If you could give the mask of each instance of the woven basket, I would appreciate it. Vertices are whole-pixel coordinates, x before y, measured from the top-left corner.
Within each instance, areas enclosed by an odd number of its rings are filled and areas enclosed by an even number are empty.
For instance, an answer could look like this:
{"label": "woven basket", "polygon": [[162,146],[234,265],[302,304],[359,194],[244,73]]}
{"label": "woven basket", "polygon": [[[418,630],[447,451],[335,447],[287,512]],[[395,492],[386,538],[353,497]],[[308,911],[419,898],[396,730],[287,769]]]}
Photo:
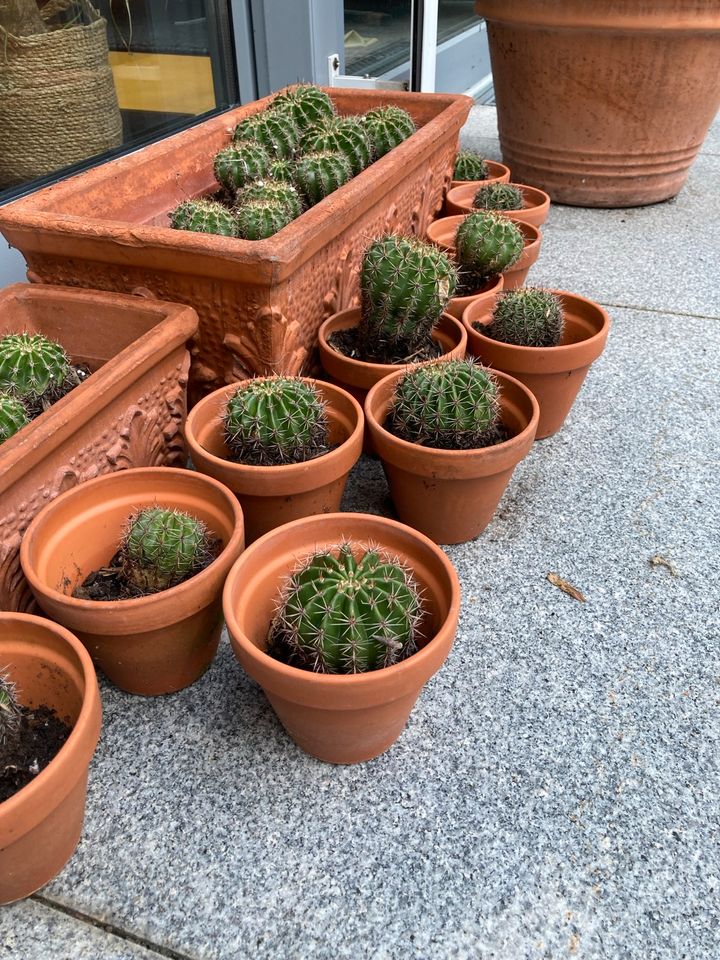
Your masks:
{"label": "woven basket", "polygon": [[45,34],[17,37],[0,30],[0,188],[29,180],[98,154],[122,143],[122,123],[109,62],[105,19],[99,19],[92,24],[51,31]]}

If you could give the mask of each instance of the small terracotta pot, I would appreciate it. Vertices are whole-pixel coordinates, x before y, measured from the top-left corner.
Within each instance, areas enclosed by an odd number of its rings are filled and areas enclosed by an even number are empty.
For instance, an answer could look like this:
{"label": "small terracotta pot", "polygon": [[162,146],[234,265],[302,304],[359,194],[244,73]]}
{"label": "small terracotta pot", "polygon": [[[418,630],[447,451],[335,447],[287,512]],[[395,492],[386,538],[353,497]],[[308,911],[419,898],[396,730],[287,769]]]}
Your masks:
{"label": "small terracotta pot", "polygon": [[92,661],[80,641],[64,628],[33,615],[0,612],[1,662],[17,686],[19,701],[27,707],[48,706],[73,727],[70,736],[47,766],[28,784],[0,805],[0,905],[27,897],[55,877],[73,854],[79,840],[84,819],[88,768],[99,738],[101,723],[101,703]]}
{"label": "small terracotta pot", "polygon": [[193,462],[197,469],[223,483],[236,494],[242,506],[248,544],[275,527],[307,516],[338,511],[349,472],[361,455],[364,430],[364,415],[357,400],[341,388],[304,377],[304,382],[315,385],[326,402],[332,449],[328,454],[303,463],[273,466],[254,466],[232,462],[225,442],[221,417],[225,414],[228,398],[249,381],[241,381],[213,392],[193,407],[186,424],[186,438]]}
{"label": "small terracotta pot", "polygon": [[[75,632],[107,677],[124,691],[150,696],[177,691],[194,682],[209,666],[217,649],[222,625],[221,590],[229,569],[244,547],[243,513],[235,496],[217,481],[192,471],[170,468],[138,468],[100,477],[70,490],[46,506],[29,525],[21,547],[22,568],[40,607],[52,618]],[[146,597],[119,601],[92,601],[72,598],[72,590],[92,572],[107,564],[116,551],[128,516],[138,508],[157,505],[186,511],[204,522],[222,542],[221,552],[209,566],[180,585]]]}
{"label": "small terracotta pot", "polygon": [[366,420],[373,442],[386,474],[392,499],[400,519],[439,543],[448,544],[464,542],[478,536],[489,523],[516,466],[526,455],[533,444],[539,417],[538,401],[523,384],[504,373],[496,373],[500,386],[501,418],[511,436],[507,441],[489,447],[473,450],[443,450],[426,447],[400,439],[385,429],[384,424],[394,398],[397,383],[407,372],[402,370],[385,377],[369,391],[365,404]]}
{"label": "small terracotta pot", "polygon": [[[312,517],[286,524],[255,542],[232,568],[225,586],[223,601],[233,651],[247,673],[259,683],[288,734],[302,750],[326,762],[349,764],[371,759],[388,749],[400,735],[423,685],[437,672],[449,653],[456,632],[460,602],[460,589],[456,573],[444,553],[427,538],[396,521],[362,514],[346,513]],[[375,544],[408,565],[422,589],[426,614],[422,633],[428,638],[419,651],[401,663],[368,673],[345,676],[318,674],[283,664],[264,652],[279,589],[300,558],[326,546],[335,546],[344,539]]]}
{"label": "small terracotta pot", "polygon": [[502,163],[494,161],[486,160],[486,165],[488,169],[489,176],[486,180],[474,181],[451,180],[451,189],[469,183],[473,184],[477,190],[480,186],[498,182],[506,183],[510,181],[511,172],[509,167]]}
{"label": "small terracotta pot", "polygon": [[476,308],[472,304],[463,317],[468,334],[470,352],[488,366],[512,375],[526,385],[539,401],[540,415],[536,439],[548,437],[560,429],[573,403],[591,365],[603,353],[610,327],[610,318],[602,307],[590,300],[568,292],[555,290],[555,294],[561,299],[565,315],[565,326],[561,344],[554,347],[526,347],[507,344],[484,335],[475,325],[490,323],[493,306]]}
{"label": "small terracotta pot", "polygon": [[[550,198],[548,194],[538,188],[522,184],[512,184],[520,189],[523,196],[523,209],[510,211],[497,210],[496,212],[509,217],[517,221],[521,221],[539,227],[543,225],[547,218],[550,206]],[[448,215],[466,214],[477,211],[472,203],[479,188],[478,184],[470,182],[452,189],[448,192],[445,203]]]}

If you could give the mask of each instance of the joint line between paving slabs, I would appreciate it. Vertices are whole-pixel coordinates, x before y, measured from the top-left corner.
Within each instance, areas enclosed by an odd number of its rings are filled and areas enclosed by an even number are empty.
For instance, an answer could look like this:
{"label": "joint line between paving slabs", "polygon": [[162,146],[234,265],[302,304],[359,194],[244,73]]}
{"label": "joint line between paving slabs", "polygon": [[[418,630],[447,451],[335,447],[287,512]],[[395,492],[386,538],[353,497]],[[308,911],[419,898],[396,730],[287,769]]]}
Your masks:
{"label": "joint line between paving slabs", "polygon": [[696,313],[669,308],[648,307],[644,306],[598,300],[597,302],[603,307],[607,307],[630,310],[641,312],[647,312],[662,315],[675,316],[720,321],[720,315],[712,315]]}
{"label": "joint line between paving slabs", "polygon": [[170,948],[157,944],[142,937],[131,933],[111,923],[103,921],[75,909],[53,901],[40,894],[34,894],[31,899],[51,909],[66,915],[115,936],[120,939],[130,942],[142,947],[147,951],[170,960],[197,960],[188,954],[178,952]]}

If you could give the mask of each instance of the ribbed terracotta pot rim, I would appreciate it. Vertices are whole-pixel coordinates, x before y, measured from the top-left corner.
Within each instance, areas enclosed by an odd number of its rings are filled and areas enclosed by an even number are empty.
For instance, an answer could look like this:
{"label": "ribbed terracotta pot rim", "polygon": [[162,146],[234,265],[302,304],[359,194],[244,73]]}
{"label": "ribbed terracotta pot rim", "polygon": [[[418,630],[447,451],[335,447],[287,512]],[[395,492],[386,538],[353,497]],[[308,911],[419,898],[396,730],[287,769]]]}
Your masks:
{"label": "ribbed terracotta pot rim", "polygon": [[485,159],[488,171],[491,175],[484,180],[475,181],[451,180],[450,189],[453,189],[463,184],[470,183],[475,183],[479,186],[499,182],[509,182],[511,174],[510,168],[502,162]]}
{"label": "ribbed terracotta pot rim", "polygon": [[636,2],[622,3],[593,0],[514,0],[511,4],[505,0],[475,0],[475,11],[487,20],[514,23],[522,26],[551,27],[567,29],[584,29],[631,32],[714,32],[720,30],[720,9],[696,0],[684,0],[682,6],[675,0],[654,0],[640,4]]}
{"label": "ribbed terracotta pot rim", "polygon": [[[319,697],[327,698],[324,705],[329,709],[355,709],[354,705],[346,699],[356,695],[368,697],[371,690],[376,704],[393,700],[402,695],[397,688],[416,689],[435,673],[431,663],[437,658],[439,647],[452,645],[460,609],[460,585],[456,571],[445,553],[430,539],[418,531],[398,521],[374,515],[350,512],[319,515],[296,520],[274,529],[254,542],[234,564],[227,578],[223,594],[223,609],[232,645],[237,657],[245,656],[251,667],[243,666],[251,676],[273,674],[297,690],[297,703],[319,707]],[[234,599],[246,568],[251,568],[257,554],[266,551],[273,541],[296,535],[302,541],[306,531],[318,530],[310,540],[313,545],[299,548],[297,556],[298,561],[320,547],[338,544],[338,536],[322,533],[323,528],[331,528],[335,523],[347,529],[393,530],[420,545],[441,566],[446,578],[448,612],[431,637],[422,648],[402,662],[370,672],[347,675],[319,674],[285,664],[261,650],[245,635],[235,614]],[[384,547],[382,536],[358,532],[349,539]],[[426,678],[421,683],[413,679],[416,673]]]}
{"label": "ribbed terracotta pot rim", "polygon": [[[517,215],[524,211],[535,212],[546,217],[549,210],[551,199],[549,194],[537,187],[519,183],[508,182],[509,186],[517,187],[523,195],[523,211],[492,211],[514,219],[518,219]],[[446,204],[454,206],[465,213],[482,212],[473,207],[474,194],[485,182],[467,182],[462,185],[449,190],[446,199]]]}
{"label": "ribbed terracotta pot rim", "polygon": [[[226,401],[236,390],[249,383],[269,378],[259,377],[244,379],[222,387],[200,400],[189,413],[186,423],[185,434],[190,454],[198,453],[210,463],[224,470],[231,470],[248,488],[244,493],[255,496],[304,493],[318,486],[317,475],[321,471],[325,477],[340,477],[349,471],[358,458],[362,445],[364,430],[364,414],[361,406],[352,395],[338,386],[316,378],[302,377],[302,381],[319,389],[324,394],[327,404],[331,409],[333,401],[341,398],[349,403],[355,414],[355,423],[351,432],[342,442],[325,454],[300,463],[265,466],[244,464],[217,456],[206,449],[199,441],[196,429],[198,422],[209,415],[212,410],[221,406],[224,411]],[[257,483],[257,490],[250,489]]]}
{"label": "ribbed terracotta pot rim", "polygon": [[[456,246],[454,241],[459,225],[470,214],[461,214],[438,218],[429,225],[426,234],[426,238],[440,248],[454,256],[456,252]],[[507,217],[521,230],[525,239],[524,250],[522,256],[537,257],[536,250],[538,250],[542,239],[542,233],[539,228],[511,217]],[[504,274],[516,267],[520,263],[519,259],[516,263],[505,269]]]}
{"label": "ribbed terracotta pot rim", "polygon": [[[68,738],[45,768],[27,784],[0,805],[0,848],[4,848],[26,834],[60,804],[76,781],[68,784],[68,778],[63,771],[68,768],[84,769],[88,766],[98,743],[101,726],[101,704],[95,669],[90,655],[76,636],[64,627],[45,618],[31,614],[0,611],[0,630],[4,631],[30,624],[42,629],[71,648],[81,667],[84,686],[81,709]],[[25,829],[19,833],[10,829],[9,825],[17,821],[20,809],[36,808]],[[93,720],[97,717],[98,721],[95,729]]]}
{"label": "ribbed terracotta pot rim", "polygon": [[491,318],[492,308],[486,304],[477,306],[472,304],[465,310],[462,321],[467,330],[470,344],[475,338],[489,349],[501,352],[514,371],[529,373],[559,373],[585,367],[600,356],[604,348],[610,326],[610,319],[606,310],[593,300],[564,290],[553,289],[548,291],[559,297],[569,310],[575,304],[581,306],[584,312],[596,315],[600,328],[593,334],[577,342],[545,347],[533,347],[510,344],[486,336],[475,327],[474,323]]}
{"label": "ribbed terracotta pot rim", "polygon": [[[61,605],[73,615],[80,616],[87,614],[95,616],[106,614],[110,617],[108,635],[113,635],[112,611],[120,611],[132,620],[122,634],[151,629],[156,618],[150,616],[150,611],[160,607],[172,609],[175,604],[182,610],[178,619],[183,619],[187,616],[185,604],[190,596],[208,587],[226,563],[229,553],[244,541],[244,526],[242,509],[236,497],[226,486],[213,478],[189,469],[165,467],[141,467],[111,473],[95,478],[70,489],[45,506],[36,516],[28,527],[23,539],[20,552],[22,569],[36,597],[45,598],[54,605]],[[213,488],[224,501],[234,520],[234,528],[231,538],[218,555],[208,566],[184,582],[161,592],[131,599],[108,601],[99,601],[79,599],[59,591],[39,577],[35,568],[33,554],[42,539],[45,525],[56,510],[74,499],[81,499],[85,490],[105,486],[110,490],[114,487],[122,487],[127,480],[136,477],[161,477],[207,489]],[[150,618],[145,623],[143,616]]]}

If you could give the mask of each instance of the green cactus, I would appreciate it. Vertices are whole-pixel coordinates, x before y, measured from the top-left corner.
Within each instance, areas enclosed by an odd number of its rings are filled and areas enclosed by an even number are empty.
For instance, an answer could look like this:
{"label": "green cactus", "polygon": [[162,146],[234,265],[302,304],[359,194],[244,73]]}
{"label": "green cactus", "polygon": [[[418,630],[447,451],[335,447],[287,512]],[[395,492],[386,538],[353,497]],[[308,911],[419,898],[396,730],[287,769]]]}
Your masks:
{"label": "green cactus", "polygon": [[295,164],[292,160],[284,159],[272,159],[267,172],[268,179],[277,182],[284,182],[293,183],[295,174]]}
{"label": "green cactus", "polygon": [[182,582],[205,567],[212,558],[211,535],[203,522],[182,511],[153,507],[140,510],[130,517],[120,548],[120,554],[123,574],[127,582],[141,594],[146,595],[168,589]]}
{"label": "green cactus", "polygon": [[0,392],[0,444],[7,440],[20,430],[24,426],[30,421],[25,407],[20,399],[4,392]]}
{"label": "green cactus", "polygon": [[252,201],[263,200],[280,202],[289,212],[291,219],[298,217],[302,212],[302,202],[298,191],[291,183],[284,181],[276,181],[267,179],[254,181],[243,188],[237,195],[235,210],[237,214],[243,205]]}
{"label": "green cactus", "polygon": [[479,181],[489,179],[489,170],[486,161],[475,152],[468,150],[461,150],[457,155],[455,162],[452,179],[458,181]]}
{"label": "green cactus", "polygon": [[335,109],[329,96],[318,87],[311,84],[304,84],[287,90],[275,97],[270,106],[270,113],[279,110],[292,116],[298,127],[303,131],[334,116]]}
{"label": "green cactus", "polygon": [[259,199],[246,202],[238,208],[236,216],[239,237],[248,240],[260,240],[272,236],[292,221],[293,217],[288,207],[278,200],[267,200]]}
{"label": "green cactus", "polygon": [[457,281],[457,271],[449,257],[433,245],[411,237],[387,235],[372,242],[365,252],[362,263],[360,278],[362,309],[358,337],[366,360],[377,359],[386,363],[403,362],[428,343],[433,329],[454,292]]}
{"label": "green cactus", "polygon": [[319,673],[338,674],[356,674],[390,666],[415,653],[418,644],[422,610],[419,587],[409,571],[399,560],[376,549],[346,542],[307,557],[289,578],[281,592],[278,612],[270,627],[268,653],[293,665]]}
{"label": "green cactus", "polygon": [[401,108],[392,105],[373,109],[364,114],[361,119],[367,130],[375,157],[379,158],[397,146],[416,131],[415,123],[409,113]]}
{"label": "green cactus", "polygon": [[14,743],[20,731],[22,715],[22,708],[18,701],[16,685],[11,681],[8,672],[0,672],[0,751],[7,749]]}
{"label": "green cactus", "polygon": [[242,387],[229,399],[223,421],[225,440],[234,460],[241,463],[262,466],[304,462],[327,452],[329,448],[328,423],[325,403],[314,386],[298,378],[277,376],[254,380]]}
{"label": "green cactus", "polygon": [[0,390],[28,401],[47,399],[51,401],[57,399],[79,382],[70,360],[61,345],[39,334],[19,333],[6,335],[0,339]]}
{"label": "green cactus", "polygon": [[214,170],[216,178],[221,185],[231,192],[235,192],[252,180],[266,176],[271,160],[270,155],[264,146],[258,142],[248,141],[238,141],[220,150],[214,158]]}
{"label": "green cactus", "polygon": [[233,136],[234,142],[245,141],[256,141],[264,147],[273,158],[286,159],[294,156],[299,146],[301,134],[298,126],[291,115],[285,115],[281,112],[265,111],[242,120],[237,124]]}
{"label": "green cactus", "polygon": [[233,212],[219,202],[205,199],[183,201],[175,209],[170,212],[170,224],[174,229],[233,237],[238,237],[238,226]]}
{"label": "green cactus", "polygon": [[516,262],[524,251],[524,237],[519,227],[508,218],[499,213],[489,212],[470,213],[461,223],[456,232],[456,254],[460,269],[460,295],[467,295],[476,291],[489,276],[503,271]]}
{"label": "green cactus", "polygon": [[473,205],[476,209],[485,210],[510,211],[523,209],[524,203],[522,191],[515,185],[504,183],[492,183],[481,186],[474,196]]}
{"label": "green cactus", "polygon": [[410,370],[398,383],[388,422],[389,429],[399,437],[412,443],[439,449],[476,449],[498,441],[499,413],[498,386],[490,370],[470,358],[463,360],[450,360],[420,365]]}
{"label": "green cactus", "polygon": [[299,160],[296,168],[295,181],[307,204],[311,206],[317,203],[351,179],[352,171],[349,161],[342,153],[327,151],[322,151],[315,153],[307,154]]}
{"label": "green cactus", "polygon": [[371,161],[372,151],[371,143],[367,132],[361,121],[355,117],[335,118],[312,128],[306,133],[302,140],[303,151],[307,153],[317,153],[323,151],[339,152],[349,160],[353,175],[359,174]]}
{"label": "green cactus", "polygon": [[482,332],[493,339],[518,346],[538,347],[557,346],[561,341],[564,325],[563,307],[560,299],[550,291],[538,288],[525,287],[501,293],[497,299],[490,324],[482,328]]}

